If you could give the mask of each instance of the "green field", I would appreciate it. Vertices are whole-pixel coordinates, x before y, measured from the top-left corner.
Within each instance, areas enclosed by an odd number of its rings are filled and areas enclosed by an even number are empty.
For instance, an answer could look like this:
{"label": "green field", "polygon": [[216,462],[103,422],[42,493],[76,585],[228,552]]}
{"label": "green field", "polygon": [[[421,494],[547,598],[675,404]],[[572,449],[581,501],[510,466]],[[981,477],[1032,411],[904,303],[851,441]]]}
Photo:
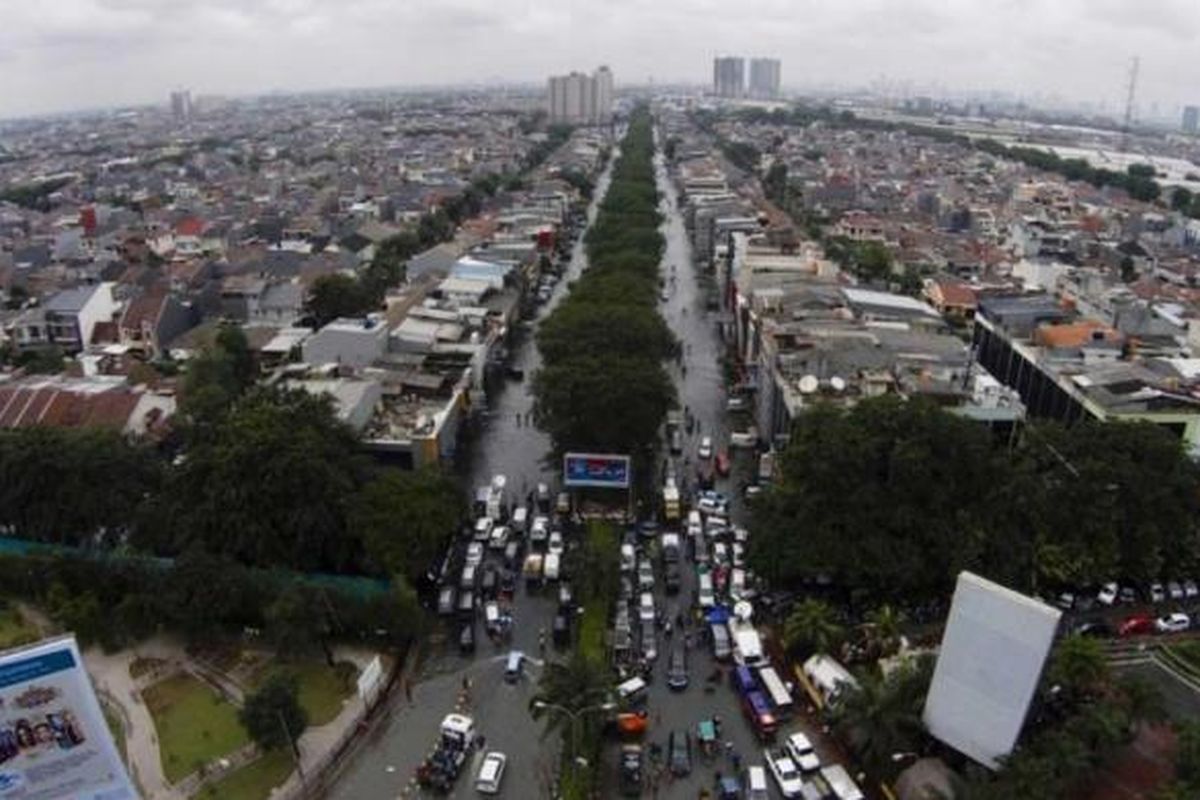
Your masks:
{"label": "green field", "polygon": [[155,684],[143,692],[145,702],[154,719],[159,741],[160,756],[167,781],[174,783],[206,764],[247,744],[249,739],[237,718],[237,710],[206,684],[190,676],[179,675]]}
{"label": "green field", "polygon": [[276,750],[241,768],[204,789],[199,797],[226,800],[265,800],[270,796],[271,790],[284,782],[293,770],[293,761],[287,750]]}
{"label": "green field", "polygon": [[357,670],[348,662],[341,662],[333,669],[324,662],[315,660],[295,663],[262,671],[254,682],[255,686],[260,685],[271,674],[276,671],[292,672],[299,680],[299,700],[308,715],[310,726],[320,726],[332,721],[342,709],[344,700],[354,691]]}

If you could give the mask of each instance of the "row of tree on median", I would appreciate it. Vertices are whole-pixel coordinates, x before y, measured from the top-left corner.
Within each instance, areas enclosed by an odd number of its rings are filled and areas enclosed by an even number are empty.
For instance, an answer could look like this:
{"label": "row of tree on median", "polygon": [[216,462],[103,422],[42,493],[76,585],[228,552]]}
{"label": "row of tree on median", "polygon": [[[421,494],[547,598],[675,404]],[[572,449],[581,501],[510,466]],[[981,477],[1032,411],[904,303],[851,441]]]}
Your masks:
{"label": "row of tree on median", "polygon": [[657,448],[659,429],[677,397],[663,361],[678,352],[679,344],[656,308],[664,246],[655,180],[652,117],[645,107],[633,111],[607,191],[585,239],[588,267],[560,306],[543,323],[536,338],[544,363],[533,379],[536,422],[551,436],[556,452],[581,451],[630,454],[634,457],[635,475],[647,475]]}

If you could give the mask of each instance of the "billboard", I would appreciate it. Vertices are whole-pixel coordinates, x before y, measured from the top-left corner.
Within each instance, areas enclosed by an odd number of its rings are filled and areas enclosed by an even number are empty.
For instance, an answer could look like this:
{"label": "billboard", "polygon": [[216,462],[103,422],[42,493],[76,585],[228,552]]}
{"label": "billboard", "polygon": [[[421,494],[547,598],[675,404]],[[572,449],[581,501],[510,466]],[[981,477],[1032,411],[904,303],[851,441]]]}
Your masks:
{"label": "billboard", "polygon": [[1061,614],[1060,610],[965,571],[959,575],[933,678],[923,713],[924,724],[934,737],[993,770],[1016,744],[1051,647]]}
{"label": "billboard", "polygon": [[628,488],[630,484],[630,457],[622,455],[575,453],[569,453],[564,456],[564,486],[571,487]]}
{"label": "billboard", "polygon": [[0,800],[137,800],[137,796],[121,761],[73,637],[58,638],[0,654]]}

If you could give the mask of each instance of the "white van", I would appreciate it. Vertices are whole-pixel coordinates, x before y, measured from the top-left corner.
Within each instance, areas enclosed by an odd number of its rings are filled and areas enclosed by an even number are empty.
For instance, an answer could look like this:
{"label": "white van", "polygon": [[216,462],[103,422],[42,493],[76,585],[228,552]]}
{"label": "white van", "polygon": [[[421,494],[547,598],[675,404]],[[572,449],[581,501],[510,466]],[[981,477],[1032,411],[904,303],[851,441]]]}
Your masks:
{"label": "white van", "polygon": [[554,581],[560,579],[560,555],[556,552],[550,552],[545,555],[543,566],[543,576],[545,580]]}
{"label": "white van", "polygon": [[620,550],[620,570],[623,572],[631,572],[635,570],[636,566],[636,554],[635,549],[632,544],[622,544]]}
{"label": "white van", "polygon": [[712,574],[706,571],[699,573],[698,580],[698,601],[701,607],[706,609],[715,606],[716,602]]}
{"label": "white van", "polygon": [[764,767],[760,765],[752,765],[747,767],[746,774],[746,800],[768,800],[769,796],[769,792],[767,784],[766,771]]}

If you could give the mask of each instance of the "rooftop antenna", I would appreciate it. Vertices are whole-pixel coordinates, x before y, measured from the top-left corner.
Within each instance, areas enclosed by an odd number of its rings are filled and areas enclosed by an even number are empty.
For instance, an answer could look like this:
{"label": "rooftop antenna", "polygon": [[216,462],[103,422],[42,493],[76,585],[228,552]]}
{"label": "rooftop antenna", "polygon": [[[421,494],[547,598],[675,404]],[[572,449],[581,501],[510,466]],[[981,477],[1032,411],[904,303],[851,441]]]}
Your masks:
{"label": "rooftop antenna", "polygon": [[1121,152],[1129,152],[1130,142],[1136,87],[1140,61],[1139,56],[1133,56],[1131,63],[1128,79],[1126,101],[1124,114],[1123,133],[1121,141]]}

